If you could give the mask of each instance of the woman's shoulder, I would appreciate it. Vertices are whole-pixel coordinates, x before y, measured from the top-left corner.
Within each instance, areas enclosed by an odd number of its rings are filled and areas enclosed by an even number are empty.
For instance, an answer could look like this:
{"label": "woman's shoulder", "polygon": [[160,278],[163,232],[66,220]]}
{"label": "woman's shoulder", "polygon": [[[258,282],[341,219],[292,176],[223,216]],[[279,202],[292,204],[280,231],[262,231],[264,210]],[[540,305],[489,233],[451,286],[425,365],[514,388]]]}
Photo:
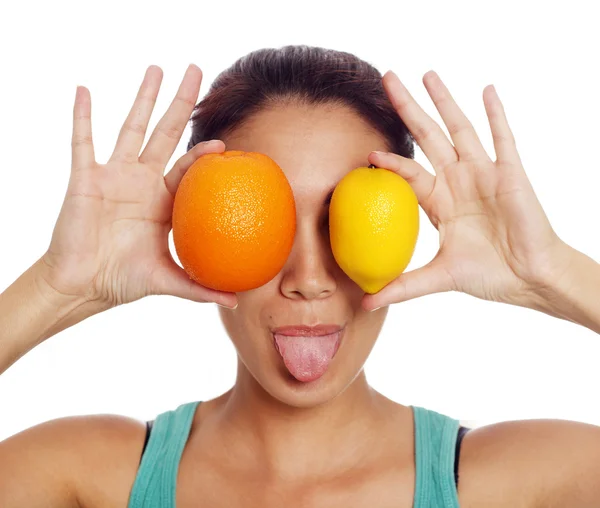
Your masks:
{"label": "woman's shoulder", "polygon": [[81,506],[127,506],[131,489],[136,477],[146,437],[146,422],[120,415],[90,415],[81,417],[81,421],[78,425],[81,433],[78,440],[87,458],[86,464],[87,470],[81,474],[80,491],[83,498]]}
{"label": "woman's shoulder", "polygon": [[145,422],[121,415],[99,414],[97,415],[82,415],[59,418],[42,423],[25,430],[8,439],[14,440],[15,447],[31,455],[27,460],[41,470],[47,470],[53,472],[47,488],[58,490],[73,489],[79,506],[127,506],[130,491],[136,476],[142,450],[146,435],[146,426]]}
{"label": "woman's shoulder", "polygon": [[[149,435],[146,421],[115,414],[98,414],[63,417],[45,422],[22,432],[15,446],[21,449],[26,448],[26,443],[30,443],[31,454],[39,450],[60,450],[60,454],[54,453],[44,453],[38,461],[42,468],[53,469],[55,481],[51,487],[58,489],[72,489],[77,499],[77,505],[88,508],[95,507],[128,506],[132,489],[139,471],[140,464]],[[180,405],[157,415],[153,423],[160,422],[163,431],[168,427],[174,430],[174,436],[181,432],[189,423],[199,402],[192,402]],[[60,471],[69,472],[69,477],[63,479]]]}
{"label": "woman's shoulder", "polygon": [[458,491],[461,508],[480,506],[495,508],[510,506],[519,506],[531,508],[561,506],[600,506],[600,427],[572,421],[544,419],[507,421],[472,429],[463,437],[459,468],[460,481]]}

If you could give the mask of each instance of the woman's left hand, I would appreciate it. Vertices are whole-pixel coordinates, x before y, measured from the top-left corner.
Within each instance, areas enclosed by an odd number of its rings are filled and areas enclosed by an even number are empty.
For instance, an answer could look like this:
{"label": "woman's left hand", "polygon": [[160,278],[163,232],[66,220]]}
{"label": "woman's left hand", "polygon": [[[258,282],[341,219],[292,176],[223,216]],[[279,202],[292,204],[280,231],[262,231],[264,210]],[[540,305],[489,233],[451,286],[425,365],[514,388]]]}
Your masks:
{"label": "woman's left hand", "polygon": [[437,292],[458,291],[487,300],[527,306],[534,293],[542,291],[566,270],[572,249],[560,239],[551,226],[524,170],[500,99],[491,85],[484,89],[483,98],[492,133],[497,161],[492,161],[484,149],[472,125],[457,105],[437,74],[431,70],[423,76],[423,81],[452,138],[453,145],[439,125],[424,112],[393,72],[389,71],[383,77],[383,85],[398,113],[433,166],[436,175],[430,173],[414,160],[391,153],[371,153],[368,160],[376,166],[394,171],[407,180],[415,192],[420,205],[439,232],[440,248],[435,257],[425,266],[402,274],[375,295],[364,295],[363,306],[368,310]]}

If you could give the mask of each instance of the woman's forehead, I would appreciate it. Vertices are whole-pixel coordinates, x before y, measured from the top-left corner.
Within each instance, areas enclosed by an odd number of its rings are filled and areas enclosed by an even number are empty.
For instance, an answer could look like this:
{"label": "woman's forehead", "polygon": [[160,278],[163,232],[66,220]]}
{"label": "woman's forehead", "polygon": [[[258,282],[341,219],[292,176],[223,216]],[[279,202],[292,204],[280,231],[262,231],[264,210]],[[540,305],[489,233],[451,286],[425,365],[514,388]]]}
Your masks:
{"label": "woman's forehead", "polygon": [[275,160],[285,173],[295,191],[306,191],[315,192],[319,187],[325,189],[341,179],[349,170],[368,164],[367,157],[372,150],[386,150],[386,142],[383,136],[349,108],[337,106],[307,106],[288,105],[279,107],[271,107],[255,114],[230,136],[225,140],[228,150],[254,151],[263,153]]}

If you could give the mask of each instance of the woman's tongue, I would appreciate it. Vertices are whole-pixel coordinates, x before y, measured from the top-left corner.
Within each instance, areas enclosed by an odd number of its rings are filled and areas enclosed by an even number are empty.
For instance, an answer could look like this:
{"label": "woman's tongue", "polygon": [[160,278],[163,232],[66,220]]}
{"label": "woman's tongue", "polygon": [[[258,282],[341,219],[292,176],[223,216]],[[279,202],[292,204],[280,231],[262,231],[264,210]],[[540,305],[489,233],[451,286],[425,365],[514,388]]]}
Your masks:
{"label": "woman's tongue", "polygon": [[282,357],[286,366],[291,374],[299,381],[305,382],[309,382],[317,379],[323,375],[327,369],[336,351],[336,345],[340,336],[340,331],[332,334],[320,336],[289,336],[278,334],[274,334],[275,341],[277,346],[276,348]]}

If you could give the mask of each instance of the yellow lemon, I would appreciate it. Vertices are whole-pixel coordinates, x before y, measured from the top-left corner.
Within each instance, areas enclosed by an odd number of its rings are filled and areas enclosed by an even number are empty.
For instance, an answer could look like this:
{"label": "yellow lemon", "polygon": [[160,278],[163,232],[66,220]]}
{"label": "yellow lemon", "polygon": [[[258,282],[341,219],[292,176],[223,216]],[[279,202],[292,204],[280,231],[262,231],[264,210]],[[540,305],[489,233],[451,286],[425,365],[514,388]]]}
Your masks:
{"label": "yellow lemon", "polygon": [[332,196],[329,213],[329,223],[331,247],[336,261],[343,271],[367,293],[376,293],[402,273],[408,265],[415,249],[419,228],[419,209],[417,197],[407,181],[394,172],[372,166],[353,169],[337,185]]}

